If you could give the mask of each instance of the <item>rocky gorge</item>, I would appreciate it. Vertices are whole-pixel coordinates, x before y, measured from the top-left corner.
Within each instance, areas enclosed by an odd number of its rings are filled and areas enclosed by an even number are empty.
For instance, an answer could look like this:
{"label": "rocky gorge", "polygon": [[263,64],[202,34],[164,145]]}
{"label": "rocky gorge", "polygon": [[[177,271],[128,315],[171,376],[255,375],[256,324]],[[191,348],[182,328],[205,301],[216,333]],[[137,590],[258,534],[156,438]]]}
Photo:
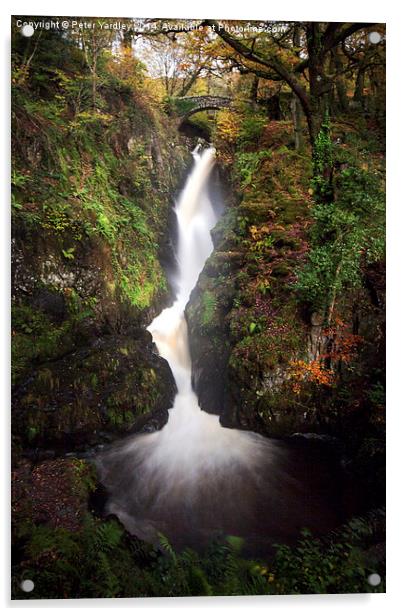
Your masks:
{"label": "rocky gorge", "polygon": [[[381,92],[371,113],[342,115],[333,101],[331,122],[325,115],[314,144],[300,144],[286,91],[273,112],[264,100],[251,101],[243,95],[254,83],[244,74],[231,90],[223,108],[179,115],[183,97],[162,96],[142,63],[125,47],[118,57],[104,52],[95,94],[81,46],[48,32],[35,49],[32,68],[26,66],[25,41],[14,39],[12,217],[12,437],[13,597],[27,598],[20,586],[22,577],[35,578],[33,598],[205,594],[271,594],[295,592],[368,592],[367,573],[384,570],[385,363],[384,155]],[[256,555],[243,549],[243,539],[231,533],[201,551],[161,535],[157,542],[143,540],[106,507],[114,486],[105,486],[93,460],[145,435],[154,443],[172,418],[178,389],[173,371],[146,328],[177,299],[178,231],[175,207],[195,164],[190,153],[209,150],[212,143],[215,149],[213,170],[204,188],[219,220],[211,231],[213,247],[183,308],[188,336],[193,407],[214,417],[202,416],[211,429],[211,449],[201,450],[193,469],[202,467],[213,485],[213,435],[223,429],[230,447],[220,457],[233,455],[233,469],[251,504],[257,491],[236,457],[237,443],[247,443],[247,461],[259,455],[264,498],[253,525],[267,533],[268,552]],[[280,479],[296,510],[309,501],[307,485],[323,491],[327,518],[317,537],[307,529],[297,544],[298,522],[277,537],[290,543],[272,553],[269,506],[286,511],[280,491]],[[130,458],[125,456],[113,471],[115,484],[148,494],[141,482],[149,461],[144,447],[139,475],[124,485],[122,470],[130,471]],[[157,502],[170,480],[167,463],[147,481]],[[235,483],[221,478],[220,491],[235,502]],[[304,562],[313,562],[311,577],[305,573]],[[167,483],[155,492],[159,474]],[[326,161],[331,160],[331,178],[326,177]],[[322,566],[328,567],[326,581],[320,579]]]}

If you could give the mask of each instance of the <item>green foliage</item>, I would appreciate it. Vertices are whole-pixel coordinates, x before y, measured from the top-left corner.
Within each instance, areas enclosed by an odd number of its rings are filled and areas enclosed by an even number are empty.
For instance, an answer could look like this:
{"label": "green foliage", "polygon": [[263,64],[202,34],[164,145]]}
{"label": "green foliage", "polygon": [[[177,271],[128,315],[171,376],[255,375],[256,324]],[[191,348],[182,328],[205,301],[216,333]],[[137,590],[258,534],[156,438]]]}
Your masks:
{"label": "green foliage", "polygon": [[[105,237],[109,242],[113,242],[116,234],[116,228],[114,224],[110,220],[105,213],[101,211],[97,217],[97,226],[99,233]],[[95,204],[98,205],[100,204]]]}
{"label": "green foliage", "polygon": [[256,176],[263,160],[271,157],[271,152],[266,150],[259,150],[261,151],[247,152],[242,152],[238,154],[236,161],[236,171],[239,175],[242,189],[256,186]]}
{"label": "green foliage", "polygon": [[21,174],[16,171],[16,169],[12,170],[11,178],[11,182],[12,186],[17,188],[25,186],[27,182],[31,181],[31,179],[29,175],[25,174]]}
{"label": "green foliage", "polygon": [[372,404],[376,406],[385,407],[386,400],[384,387],[382,383],[377,382],[372,384],[368,392],[368,398]]}
{"label": "green foliage", "polygon": [[374,572],[365,561],[365,557],[361,548],[362,541],[361,537],[366,531],[366,526],[363,521],[355,533],[357,538],[353,539],[351,529],[344,533],[333,542],[326,544],[317,539],[314,539],[308,531],[303,531],[303,537],[293,549],[288,546],[278,546],[273,566],[276,590],[280,594],[320,594],[341,592],[345,593],[372,592],[384,592],[384,582],[374,590],[370,588],[367,579],[370,572]]}
{"label": "green foliage", "polygon": [[257,324],[255,322],[251,322],[249,326],[249,330],[250,334],[253,334],[257,327]]}
{"label": "green foliage", "polygon": [[[30,598],[116,597],[122,585],[115,573],[119,560],[114,564],[111,557],[124,555],[123,531],[120,525],[113,521],[100,524],[89,517],[83,530],[76,534],[61,528],[55,530],[45,526],[34,527],[26,549],[30,565],[24,569],[24,575],[35,580],[35,588]],[[21,591],[16,590],[17,594],[22,595]],[[127,555],[124,560],[128,565]]]}
{"label": "green foliage", "polygon": [[158,534],[159,544],[164,553],[170,557],[175,565],[177,564],[177,558],[176,554],[167,537],[163,535],[163,534],[159,532]]}
{"label": "green foliage", "polygon": [[191,116],[187,122],[188,126],[192,126],[197,130],[196,135],[201,131],[201,135],[205,135],[208,141],[210,140],[211,136],[211,130],[212,130],[210,118],[209,119],[208,114],[205,110],[205,112],[199,112]]}
{"label": "green foliage", "polygon": [[194,102],[190,99],[173,97],[174,96],[165,96],[163,103],[165,111],[170,114],[175,114],[180,116],[184,116],[192,110],[194,106]]}
{"label": "green foliage", "polygon": [[370,572],[384,573],[382,564],[367,558],[365,549],[378,534],[378,524],[383,525],[377,514],[373,522],[366,518],[354,518],[346,527],[324,542],[313,537],[305,530],[296,546],[279,545],[271,562],[246,558],[241,554],[245,541],[240,537],[227,536],[225,540],[215,541],[201,554],[189,548],[177,552],[164,535],[158,534],[159,546],[155,548],[127,535],[120,524],[114,520],[100,521],[88,516],[81,531],[75,533],[43,526],[32,527],[26,543],[24,563],[13,570],[13,596],[21,599],[23,594],[18,585],[22,577],[35,580],[35,588],[28,598],[129,597],[147,596],[248,595],[357,592],[384,592],[384,582],[374,589],[366,582]]}
{"label": "green foliage", "polygon": [[74,260],[75,257],[74,253],[75,251],[75,247],[71,247],[67,249],[66,250],[62,249],[62,253],[65,259],[70,260]]}
{"label": "green foliage", "polygon": [[15,384],[27,368],[31,366],[32,362],[56,357],[66,351],[71,345],[73,322],[65,322],[56,326],[42,311],[34,309],[28,305],[21,305],[12,307],[12,383]]}
{"label": "green foliage", "polygon": [[327,113],[323,122],[319,133],[315,141],[313,151],[313,176],[312,185],[314,190],[315,200],[318,202],[327,202],[332,199],[333,194],[331,181],[333,165],[333,149],[331,137],[329,117]]}
{"label": "green foliage", "polygon": [[73,489],[85,498],[95,490],[97,486],[97,477],[95,467],[84,460],[80,459],[74,459],[73,464],[75,479]]}
{"label": "green foliage", "polygon": [[267,122],[267,117],[265,113],[259,112],[254,109],[247,108],[243,116],[238,138],[239,144],[243,147],[250,145],[255,146],[259,141]]}
{"label": "green foliage", "polygon": [[[362,270],[363,266],[383,259],[385,254],[385,203],[383,187],[383,179],[380,172],[359,167],[355,158],[337,175],[334,181],[335,199],[327,203],[326,199],[332,189],[323,175],[316,175],[313,182],[315,187],[316,201],[312,213],[314,221],[311,231],[311,247],[306,265],[298,270],[298,280],[296,285],[300,298],[311,305],[313,310],[326,310],[344,290],[356,288],[362,285]],[[332,155],[328,151],[329,136],[326,130],[318,137],[317,156],[321,152],[322,158],[316,160],[314,168],[323,174],[324,164],[332,164]]]}
{"label": "green foliage", "polygon": [[[74,289],[70,289],[66,303],[67,311],[66,318],[60,322],[56,322],[42,310],[28,303],[14,303],[11,313],[12,327],[11,347],[12,351],[12,385],[16,384],[28,369],[45,361],[54,360],[72,350],[76,341],[80,323],[86,319],[93,317],[94,309],[98,301],[96,297],[81,298]],[[58,294],[50,287],[48,291]],[[66,260],[74,258],[74,254]]]}
{"label": "green foliage", "polygon": [[28,441],[32,441],[35,439],[39,432],[39,428],[31,425],[27,427],[27,431],[26,433]]}
{"label": "green foliage", "polygon": [[[97,160],[92,173],[82,176],[82,161],[73,143],[67,151],[63,146],[57,149],[57,163],[60,170],[59,174],[52,172],[62,190],[58,191],[48,187],[45,195],[39,194],[38,197],[44,201],[41,211],[33,211],[20,205],[15,198],[14,203],[17,210],[15,223],[23,222],[35,228],[38,224],[47,231],[59,235],[63,242],[74,240],[79,241],[87,237],[98,237],[112,246],[113,262],[117,283],[123,295],[136,307],[141,309],[149,306],[155,294],[166,288],[166,283],[157,258],[157,245],[153,225],[154,212],[147,214],[131,199],[122,196],[117,189],[115,175],[119,162],[109,148],[98,146]],[[133,176],[133,190],[149,191],[150,183],[149,173],[143,149],[138,147],[131,154],[132,161],[138,161],[137,174]],[[76,252],[76,245],[66,247],[61,246],[60,251],[65,261],[74,261]],[[30,191],[43,192],[43,186],[39,175],[37,188],[30,186]],[[128,258],[124,258],[124,266],[121,257],[123,249]],[[18,186],[24,186],[24,181],[18,178]],[[65,181],[69,173],[70,182]]]}
{"label": "green foliage", "polygon": [[[13,121],[16,147],[13,152],[13,222],[16,228],[26,228],[32,236],[41,235],[54,253],[55,261],[60,261],[65,270],[82,260],[81,242],[103,256],[109,253],[112,267],[107,272],[107,283],[114,303],[118,299],[128,302],[139,311],[148,308],[157,295],[166,292],[166,281],[158,260],[158,244],[160,235],[164,233],[169,203],[165,196],[171,181],[169,167],[156,180],[149,152],[145,145],[153,131],[159,134],[161,149],[170,138],[168,127],[162,125],[160,112],[156,111],[144,80],[144,66],[131,55],[112,62],[106,48],[100,51],[98,62],[98,79],[95,108],[92,97],[92,78],[82,49],[66,37],[46,32],[41,36],[29,69],[20,72],[18,67],[23,64],[26,50],[19,39],[14,42],[13,69]],[[25,134],[31,135],[28,143]]]}
{"label": "green foliage", "polygon": [[208,290],[203,293],[202,298],[202,304],[201,323],[203,327],[208,327],[211,323],[215,315],[217,307],[217,299],[215,294],[211,291]]}
{"label": "green foliage", "polygon": [[133,413],[129,410],[122,410],[119,405],[118,407],[115,406],[115,402],[113,399],[108,402],[107,415],[108,423],[114,428],[122,428],[130,426],[134,422],[134,417]]}

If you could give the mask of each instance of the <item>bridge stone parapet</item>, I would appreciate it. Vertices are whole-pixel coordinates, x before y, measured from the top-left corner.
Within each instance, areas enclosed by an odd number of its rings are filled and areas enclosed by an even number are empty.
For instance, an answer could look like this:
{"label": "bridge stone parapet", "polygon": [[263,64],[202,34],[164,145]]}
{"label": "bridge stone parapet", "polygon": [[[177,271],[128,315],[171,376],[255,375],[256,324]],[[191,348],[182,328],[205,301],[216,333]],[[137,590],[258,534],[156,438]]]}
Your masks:
{"label": "bridge stone parapet", "polygon": [[205,95],[196,96],[180,97],[176,99],[179,103],[178,108],[178,114],[182,123],[187,120],[190,116],[202,111],[209,110],[218,110],[224,108],[230,108],[233,104],[233,100],[228,97]]}

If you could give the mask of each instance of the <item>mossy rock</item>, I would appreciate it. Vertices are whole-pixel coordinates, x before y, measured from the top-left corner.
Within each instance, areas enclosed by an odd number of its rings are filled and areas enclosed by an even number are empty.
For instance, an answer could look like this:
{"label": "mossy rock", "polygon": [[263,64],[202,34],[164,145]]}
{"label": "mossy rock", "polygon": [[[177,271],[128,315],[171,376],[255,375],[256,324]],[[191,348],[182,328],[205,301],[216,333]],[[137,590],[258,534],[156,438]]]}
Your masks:
{"label": "mossy rock", "polygon": [[272,231],[272,235],[274,239],[274,246],[277,248],[288,248],[292,250],[296,250],[300,249],[301,245],[301,240],[298,238],[292,237],[287,234],[286,231]]}
{"label": "mossy rock", "polygon": [[241,203],[238,209],[238,215],[245,217],[249,220],[249,224],[261,224],[272,218],[272,207],[273,207],[272,203],[261,201],[255,202],[245,201]]}
{"label": "mossy rock", "polygon": [[233,267],[240,267],[244,259],[244,255],[241,251],[227,250],[223,251],[215,250],[204,265],[203,273],[210,277],[218,276],[229,275]]}
{"label": "mossy rock", "polygon": [[15,392],[13,410],[13,432],[26,448],[38,447],[53,448],[60,452],[100,444],[108,434],[122,434],[132,429],[139,418],[151,418],[155,413],[159,418],[159,427],[167,421],[167,411],[172,405],[176,389],[172,373],[166,361],[154,353],[150,335],[146,332],[139,338],[105,336],[92,345],[61,359],[41,366]]}
{"label": "mossy rock", "polygon": [[272,276],[278,278],[283,278],[289,275],[292,271],[292,269],[290,265],[284,262],[279,262],[281,263],[275,263],[272,268]]}
{"label": "mossy rock", "polygon": [[297,218],[304,218],[308,213],[308,204],[299,198],[290,198],[287,195],[279,194],[275,196],[275,202],[277,214],[277,221],[281,224],[285,224],[285,225],[294,223]]}

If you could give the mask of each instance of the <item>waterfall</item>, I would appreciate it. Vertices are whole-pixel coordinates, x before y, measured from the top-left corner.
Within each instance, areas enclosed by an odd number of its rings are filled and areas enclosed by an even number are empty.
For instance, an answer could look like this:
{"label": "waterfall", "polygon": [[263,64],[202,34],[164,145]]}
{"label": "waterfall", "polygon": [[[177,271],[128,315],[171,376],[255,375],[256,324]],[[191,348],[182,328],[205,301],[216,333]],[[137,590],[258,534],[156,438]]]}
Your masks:
{"label": "waterfall", "polygon": [[292,539],[304,525],[320,531],[335,524],[333,512],[322,497],[322,485],[329,479],[320,475],[315,467],[282,443],[251,432],[225,428],[220,425],[218,416],[209,414],[201,410],[191,384],[191,363],[184,309],[206,260],[213,250],[210,231],[218,221],[208,192],[208,180],[214,164],[215,152],[212,147],[201,152],[193,151],[194,165],[175,207],[178,225],[177,270],[174,281],[178,290],[173,305],[163,310],[148,327],[160,355],[168,361],[175,379],[178,391],[166,425],[158,432],[130,436],[100,456],[98,463],[101,479],[110,494],[107,506],[108,511],[117,515],[129,531],[144,539],[155,543],[158,532],[165,533],[177,548],[186,546],[201,547],[217,535],[239,535],[244,537],[251,552],[267,552],[274,541]]}
{"label": "waterfall", "polygon": [[214,163],[215,152],[213,148],[207,149],[200,155],[197,147],[192,154],[195,160],[194,169],[184,187],[175,209],[178,224],[177,271],[174,281],[178,290],[174,304],[162,311],[160,315],[155,318],[148,328],[158,349],[160,355],[166,359],[170,365],[177,384],[179,395],[186,393],[191,395],[191,366],[184,309],[206,260],[211,253],[213,248],[210,232],[217,220],[207,192],[209,175]]}

